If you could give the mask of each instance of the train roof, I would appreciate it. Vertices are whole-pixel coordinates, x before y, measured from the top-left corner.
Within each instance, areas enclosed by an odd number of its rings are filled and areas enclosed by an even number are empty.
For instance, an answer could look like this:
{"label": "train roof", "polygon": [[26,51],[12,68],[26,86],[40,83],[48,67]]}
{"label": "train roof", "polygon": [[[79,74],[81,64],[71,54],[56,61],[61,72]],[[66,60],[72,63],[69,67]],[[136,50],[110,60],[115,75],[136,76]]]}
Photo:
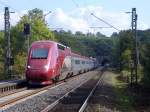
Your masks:
{"label": "train roof", "polygon": [[35,45],[43,43],[48,44],[56,44],[56,42],[52,41],[44,40],[40,40],[42,41],[35,41],[31,44],[34,45]]}
{"label": "train roof", "polygon": [[[39,45],[42,43],[49,44],[57,45],[60,45],[68,49],[70,49],[70,47],[69,47],[57,42],[48,40],[39,40],[41,41],[36,41],[32,43],[32,46],[40,44]],[[85,59],[92,60],[94,59],[90,57],[82,56],[81,54],[73,52],[71,52],[71,55],[77,57],[84,58]]]}
{"label": "train roof", "polygon": [[39,44],[43,43],[50,44],[57,44],[67,48],[70,49],[70,47],[69,47],[57,42],[48,40],[39,40],[41,41],[36,41],[32,43],[32,45],[36,44],[40,43]]}

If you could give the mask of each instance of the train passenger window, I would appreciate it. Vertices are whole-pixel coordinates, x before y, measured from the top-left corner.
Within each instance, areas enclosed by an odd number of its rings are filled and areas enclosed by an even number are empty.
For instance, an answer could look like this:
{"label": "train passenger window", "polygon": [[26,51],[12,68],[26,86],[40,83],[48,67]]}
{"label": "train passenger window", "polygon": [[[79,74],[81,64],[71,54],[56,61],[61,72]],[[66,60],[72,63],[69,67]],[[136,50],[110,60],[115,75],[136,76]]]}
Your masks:
{"label": "train passenger window", "polygon": [[65,47],[61,45],[58,44],[58,49],[65,50]]}
{"label": "train passenger window", "polygon": [[82,64],[85,64],[85,61],[82,61]]}
{"label": "train passenger window", "polygon": [[75,64],[80,64],[80,60],[75,60]]}
{"label": "train passenger window", "polygon": [[36,48],[32,50],[32,53],[31,58],[34,59],[46,59],[48,56],[48,48]]}

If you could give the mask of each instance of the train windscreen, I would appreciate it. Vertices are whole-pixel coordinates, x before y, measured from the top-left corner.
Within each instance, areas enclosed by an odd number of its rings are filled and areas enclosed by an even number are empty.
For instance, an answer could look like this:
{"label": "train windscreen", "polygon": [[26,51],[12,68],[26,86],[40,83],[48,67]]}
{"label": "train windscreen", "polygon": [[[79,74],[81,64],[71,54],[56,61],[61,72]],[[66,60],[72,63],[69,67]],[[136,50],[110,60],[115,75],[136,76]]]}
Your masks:
{"label": "train windscreen", "polygon": [[48,55],[48,50],[50,49],[46,48],[35,48],[37,49],[33,49],[32,52],[31,58],[34,59],[47,59]]}

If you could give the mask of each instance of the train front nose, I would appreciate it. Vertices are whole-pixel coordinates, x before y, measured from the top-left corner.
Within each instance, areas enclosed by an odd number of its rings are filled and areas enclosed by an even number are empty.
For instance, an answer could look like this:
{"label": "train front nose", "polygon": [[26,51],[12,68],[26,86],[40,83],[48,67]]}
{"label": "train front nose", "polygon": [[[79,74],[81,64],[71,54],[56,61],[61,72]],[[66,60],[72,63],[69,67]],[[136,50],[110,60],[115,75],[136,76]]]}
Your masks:
{"label": "train front nose", "polygon": [[50,49],[49,46],[43,46],[45,45],[41,46],[37,45],[37,46],[32,47],[30,51],[28,59],[28,63],[26,71],[26,77],[28,81],[40,83],[47,81],[51,79],[51,75],[49,73],[50,61],[49,57],[51,52],[50,53]]}
{"label": "train front nose", "polygon": [[38,69],[28,68],[26,71],[26,76],[27,80],[29,80],[35,82],[39,82],[46,81],[50,80],[50,76],[48,74],[48,68],[47,70],[46,65],[44,68]]}

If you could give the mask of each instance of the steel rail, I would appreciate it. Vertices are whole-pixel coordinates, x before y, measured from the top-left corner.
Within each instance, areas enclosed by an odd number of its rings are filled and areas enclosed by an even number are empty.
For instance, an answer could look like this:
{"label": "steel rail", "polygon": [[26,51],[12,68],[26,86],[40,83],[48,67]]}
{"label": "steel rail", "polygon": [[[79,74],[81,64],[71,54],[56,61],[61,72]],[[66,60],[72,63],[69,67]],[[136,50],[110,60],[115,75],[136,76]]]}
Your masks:
{"label": "steel rail", "polygon": [[102,76],[103,76],[102,74],[101,77],[100,77],[98,82],[96,84],[92,90],[89,94],[88,96],[81,107],[80,108],[78,112],[84,112],[85,109],[87,105],[89,100],[93,94],[97,87],[101,81]]}
{"label": "steel rail", "polygon": [[[74,88],[70,91],[68,92],[60,98],[51,104],[46,107],[46,108],[41,111],[42,112],[48,112],[58,104],[63,98],[67,97],[70,93],[74,91],[78,88],[80,87],[85,83],[91,79],[89,79],[85,81],[81,84],[75,88]],[[87,102],[90,97],[96,88],[99,83],[100,79],[99,78],[98,83],[97,81],[95,88],[94,86],[94,90],[93,88],[91,93],[90,91],[90,95],[88,96],[88,100],[87,98],[85,102]],[[87,103],[84,104],[80,107],[84,108],[82,106],[84,105],[85,107],[86,104]],[[100,75],[100,77],[101,77],[101,76]],[[81,112],[82,112],[82,111],[81,110]]]}
{"label": "steel rail", "polygon": [[[82,86],[83,83],[80,84],[80,85],[68,92],[60,98],[53,103],[48,106],[43,110],[40,112],[47,112],[53,108],[55,106],[64,98],[69,95],[69,93],[73,92],[74,91],[81,86]],[[88,81],[87,79],[85,82],[84,80],[84,83]]]}
{"label": "steel rail", "polygon": [[63,84],[64,83],[60,83],[56,85],[57,84],[55,84],[48,86],[45,87],[37,90],[34,90],[21,96],[17,97],[13,99],[11,99],[7,101],[0,103],[0,107],[3,107],[7,105],[18,101],[25,98],[36,94],[45,90],[50,89],[53,87],[55,87],[55,86]]}
{"label": "steel rail", "polygon": [[[51,85],[47,86],[43,88],[37,89],[39,90],[35,90],[31,92],[30,92],[18,97],[4,102],[0,103],[0,108],[1,108],[5,106],[16,102],[27,97],[31,96],[43,91],[49,89],[53,89],[51,88],[56,87],[64,83],[69,80],[71,80],[79,76],[80,75],[75,75],[71,77],[66,79],[61,80],[58,82],[54,83]],[[17,93],[16,91],[15,93]]]}

